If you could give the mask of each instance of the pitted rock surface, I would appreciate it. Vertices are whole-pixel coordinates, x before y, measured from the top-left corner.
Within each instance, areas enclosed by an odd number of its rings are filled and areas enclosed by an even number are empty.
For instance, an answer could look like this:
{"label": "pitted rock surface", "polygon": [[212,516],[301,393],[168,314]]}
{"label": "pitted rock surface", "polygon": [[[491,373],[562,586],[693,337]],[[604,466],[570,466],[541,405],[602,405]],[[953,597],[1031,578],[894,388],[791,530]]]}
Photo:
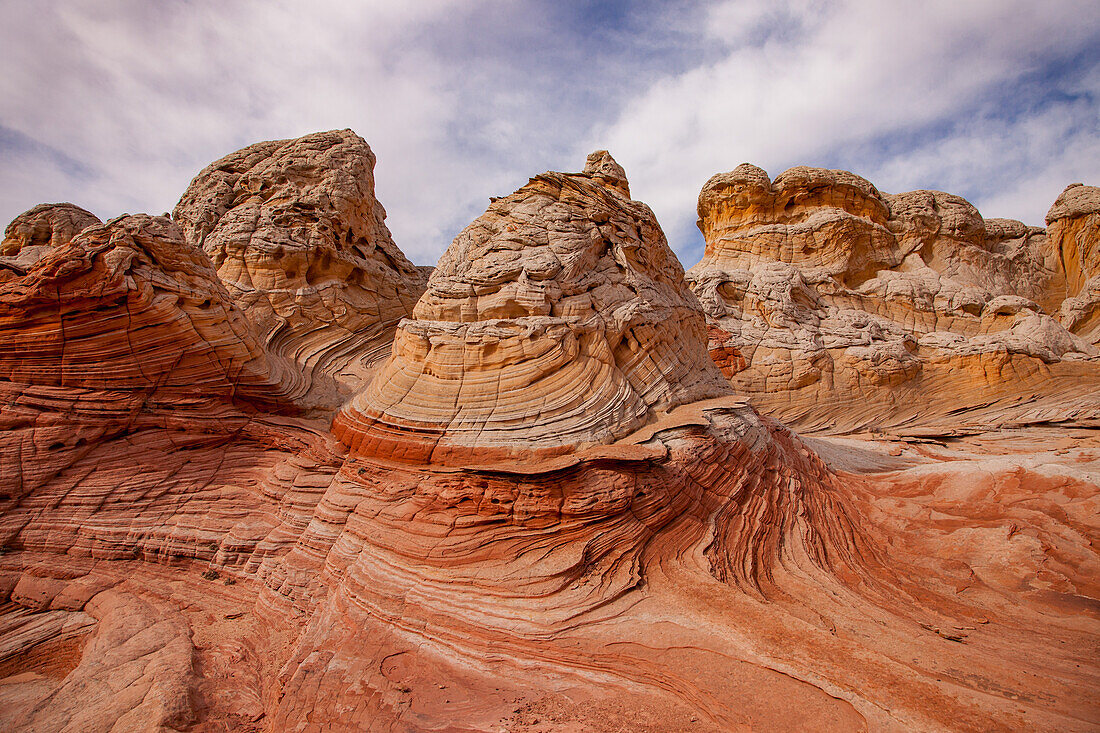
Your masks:
{"label": "pitted rock surface", "polygon": [[453,450],[554,449],[611,442],[635,430],[659,414],[686,403],[732,393],[703,347],[705,330],[702,309],[684,281],[683,272],[649,206],[627,198],[625,173],[604,150],[597,152],[583,174],[544,173],[516,192],[491,204],[486,213],[459,234],[439,262],[412,316],[398,328],[393,355],[368,387],[336,420],[336,433],[356,451],[373,454],[382,451],[405,459],[426,460]]}
{"label": "pitted rock surface", "polygon": [[884,195],[868,181],[845,171],[795,167],[771,181],[762,169],[747,164],[708,180],[699,197],[699,226],[706,239],[705,257],[686,275],[708,315],[711,354],[738,391],[748,395],[761,410],[804,429],[839,431],[886,428],[912,430],[959,428],[956,411],[968,409],[966,425],[1100,419],[1100,352],[1097,348],[1096,282],[1085,284],[1095,253],[1095,189],[1070,187],[1052,209],[1050,231],[1003,219],[985,220],[966,199],[934,190]]}
{"label": "pitted rock surface", "polygon": [[3,240],[0,244],[0,268],[6,268],[22,274],[50,250],[64,245],[89,226],[101,223],[98,217],[78,206],[68,203],[40,204],[19,215],[6,227]]}
{"label": "pitted rock surface", "polygon": [[311,380],[310,402],[320,408],[333,409],[365,380],[373,364],[386,356],[398,320],[408,315],[424,287],[424,276],[394,244],[384,221],[386,212],[374,196],[374,155],[365,141],[350,130],[317,133],[296,139],[256,143],[214,162],[197,175],[175,208],[173,217],[180,225],[188,242],[208,253],[233,297],[257,327],[268,350],[295,360]]}

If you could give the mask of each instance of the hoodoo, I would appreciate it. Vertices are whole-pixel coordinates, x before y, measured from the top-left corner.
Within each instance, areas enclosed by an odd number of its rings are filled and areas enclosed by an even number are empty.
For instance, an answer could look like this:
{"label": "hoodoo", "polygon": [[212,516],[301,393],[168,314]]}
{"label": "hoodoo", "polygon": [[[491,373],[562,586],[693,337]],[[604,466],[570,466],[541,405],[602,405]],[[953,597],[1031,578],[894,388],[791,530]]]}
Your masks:
{"label": "hoodoo", "polygon": [[606,151],[597,151],[580,174],[542,173],[510,196],[494,200],[486,212],[457,236],[431,275],[428,286],[409,319],[399,326],[391,356],[370,384],[335,420],[335,433],[357,453],[419,462],[444,460],[447,456],[566,451],[619,439],[679,405],[733,392],[705,351],[705,323],[698,302],[684,282],[683,271],[648,205],[629,199],[625,173]]}
{"label": "hoodoo", "polygon": [[[677,547],[693,556],[708,580],[756,598],[783,596],[784,566],[870,582],[880,560],[860,530],[843,491],[821,462],[783,427],[763,421],[738,398],[706,352],[703,314],[650,208],[629,198],[626,176],[606,151],[597,151],[580,174],[543,173],[510,196],[494,200],[486,213],[457,236],[437,266],[411,318],[400,323],[392,355],[366,390],[335,418],[334,433],[352,452],[286,563],[286,578],[316,576],[333,589],[307,634],[320,634],[334,614],[348,620],[334,642],[339,663],[319,667],[303,650],[286,684],[298,704],[333,705],[333,696],[383,656],[414,640],[418,651],[401,651],[408,672],[433,667],[441,677],[465,673],[438,658],[447,647],[468,658],[497,658],[472,685],[509,688],[531,684],[516,663],[552,671],[598,641],[603,623],[615,623],[643,598],[654,559]],[[606,662],[605,672],[630,678],[649,662],[631,652]],[[264,603],[300,605],[311,589],[286,583]],[[367,655],[349,640],[368,628],[382,646]],[[394,714],[384,703],[365,702],[359,720]],[[300,708],[280,707],[278,724],[291,728],[300,718]],[[485,698],[472,703],[474,716],[498,710],[497,703]],[[426,726],[443,721],[430,699],[420,721]],[[668,706],[663,692],[639,691],[646,704]]]}
{"label": "hoodoo", "polygon": [[374,195],[374,154],[364,140],[350,130],[315,133],[301,138],[253,144],[212,163],[195,177],[175,208],[173,218],[181,227],[188,242],[209,254],[231,295],[252,321],[268,351],[293,359],[310,381],[309,405],[332,410],[363,383],[373,364],[387,355],[397,321],[408,315],[424,288],[424,276],[394,244],[385,222],[385,211]]}

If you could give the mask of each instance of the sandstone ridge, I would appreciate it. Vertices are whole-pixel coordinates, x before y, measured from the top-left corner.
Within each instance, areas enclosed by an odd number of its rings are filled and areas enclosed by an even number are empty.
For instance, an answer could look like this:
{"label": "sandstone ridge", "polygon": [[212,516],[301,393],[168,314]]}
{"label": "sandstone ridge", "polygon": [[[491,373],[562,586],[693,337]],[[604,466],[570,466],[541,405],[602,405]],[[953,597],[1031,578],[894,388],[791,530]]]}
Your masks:
{"label": "sandstone ridge", "polygon": [[436,267],[411,317],[399,325],[392,354],[369,387],[336,418],[335,433],[357,452],[416,461],[437,461],[447,454],[469,449],[484,455],[538,449],[553,450],[611,442],[641,427],[656,414],[685,403],[732,393],[702,346],[705,335],[702,311],[683,279],[683,272],[649,206],[629,199],[625,173],[605,151],[597,151],[580,174],[545,172],[511,195],[494,201],[486,212],[457,236]]}
{"label": "sandstone ridge", "polygon": [[[746,164],[710,179],[699,195],[699,226],[707,242],[703,260],[688,271],[688,279],[707,312],[711,353],[739,392],[749,395],[760,409],[800,428],[839,431],[869,428],[915,430],[1100,417],[1100,352],[1096,347],[1096,305],[1088,279],[1095,268],[1096,188],[1071,186],[1051,210],[1049,231],[1004,219],[985,220],[966,199],[934,190],[885,195],[864,179],[845,171],[798,167],[771,180],[762,169]],[[969,407],[963,426],[953,414]],[[1028,397],[1039,388],[1041,399]]]}
{"label": "sandstone ridge", "polygon": [[165,393],[244,398],[249,395],[269,403],[280,393],[279,379],[242,312],[233,304],[206,255],[185,245],[178,227],[165,217],[123,216],[103,224],[95,224],[51,251],[19,278],[6,281],[0,295],[0,373],[7,384],[41,385],[66,389],[142,392],[152,400]]}

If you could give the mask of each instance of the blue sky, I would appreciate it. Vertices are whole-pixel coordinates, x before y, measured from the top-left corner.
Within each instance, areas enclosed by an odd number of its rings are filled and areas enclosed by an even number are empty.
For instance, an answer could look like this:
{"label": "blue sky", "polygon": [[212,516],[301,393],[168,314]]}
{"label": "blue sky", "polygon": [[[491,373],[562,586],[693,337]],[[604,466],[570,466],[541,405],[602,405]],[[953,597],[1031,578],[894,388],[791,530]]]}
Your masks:
{"label": "blue sky", "polygon": [[927,0],[917,3],[864,0],[714,0],[710,2],[595,2],[480,0],[291,2],[287,0],[104,0],[81,2],[0,0],[0,223],[41,201],[72,201],[102,216],[171,210],[192,176],[210,161],[252,142],[347,126],[364,136],[378,155],[377,192],[397,244],[416,262],[432,264],[460,229],[484,210],[489,197],[508,193],[542,170],[579,170],[588,151],[607,147],[627,170],[634,196],[652,205],[686,267],[702,255],[694,208],[700,186],[713,174],[752,161],[774,176],[796,164],[838,167],[860,173],[886,192],[933,188],[965,195],[988,217],[1013,217],[1040,226],[1046,209],[1068,182],[1100,183],[1100,16],[1093,0]]}

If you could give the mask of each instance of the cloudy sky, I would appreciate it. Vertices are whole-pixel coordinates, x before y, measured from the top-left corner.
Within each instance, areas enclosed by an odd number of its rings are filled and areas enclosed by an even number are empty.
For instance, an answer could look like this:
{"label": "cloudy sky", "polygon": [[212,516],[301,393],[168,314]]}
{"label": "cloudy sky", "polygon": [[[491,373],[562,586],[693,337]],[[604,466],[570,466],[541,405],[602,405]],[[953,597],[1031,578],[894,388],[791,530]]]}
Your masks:
{"label": "cloudy sky", "polygon": [[172,0],[0,0],[0,224],[40,201],[72,201],[105,218],[126,212],[168,212],[193,176],[209,162],[251,142],[349,126],[365,138],[377,154],[377,192],[398,245],[417,263],[432,264],[460,229],[484,210],[489,196],[507,194],[543,170],[580,170],[588,151],[607,147],[627,170],[633,195],[652,205],[686,267],[699,260],[703,241],[694,226],[696,193],[710,175],[752,161],[774,175],[798,164],[851,169],[889,193],[930,187],[965,195],[988,217],[1013,217],[1038,226],[1057,194],[1071,181],[1100,185],[1100,16],[1094,0],[752,0],[597,2],[494,0]]}

